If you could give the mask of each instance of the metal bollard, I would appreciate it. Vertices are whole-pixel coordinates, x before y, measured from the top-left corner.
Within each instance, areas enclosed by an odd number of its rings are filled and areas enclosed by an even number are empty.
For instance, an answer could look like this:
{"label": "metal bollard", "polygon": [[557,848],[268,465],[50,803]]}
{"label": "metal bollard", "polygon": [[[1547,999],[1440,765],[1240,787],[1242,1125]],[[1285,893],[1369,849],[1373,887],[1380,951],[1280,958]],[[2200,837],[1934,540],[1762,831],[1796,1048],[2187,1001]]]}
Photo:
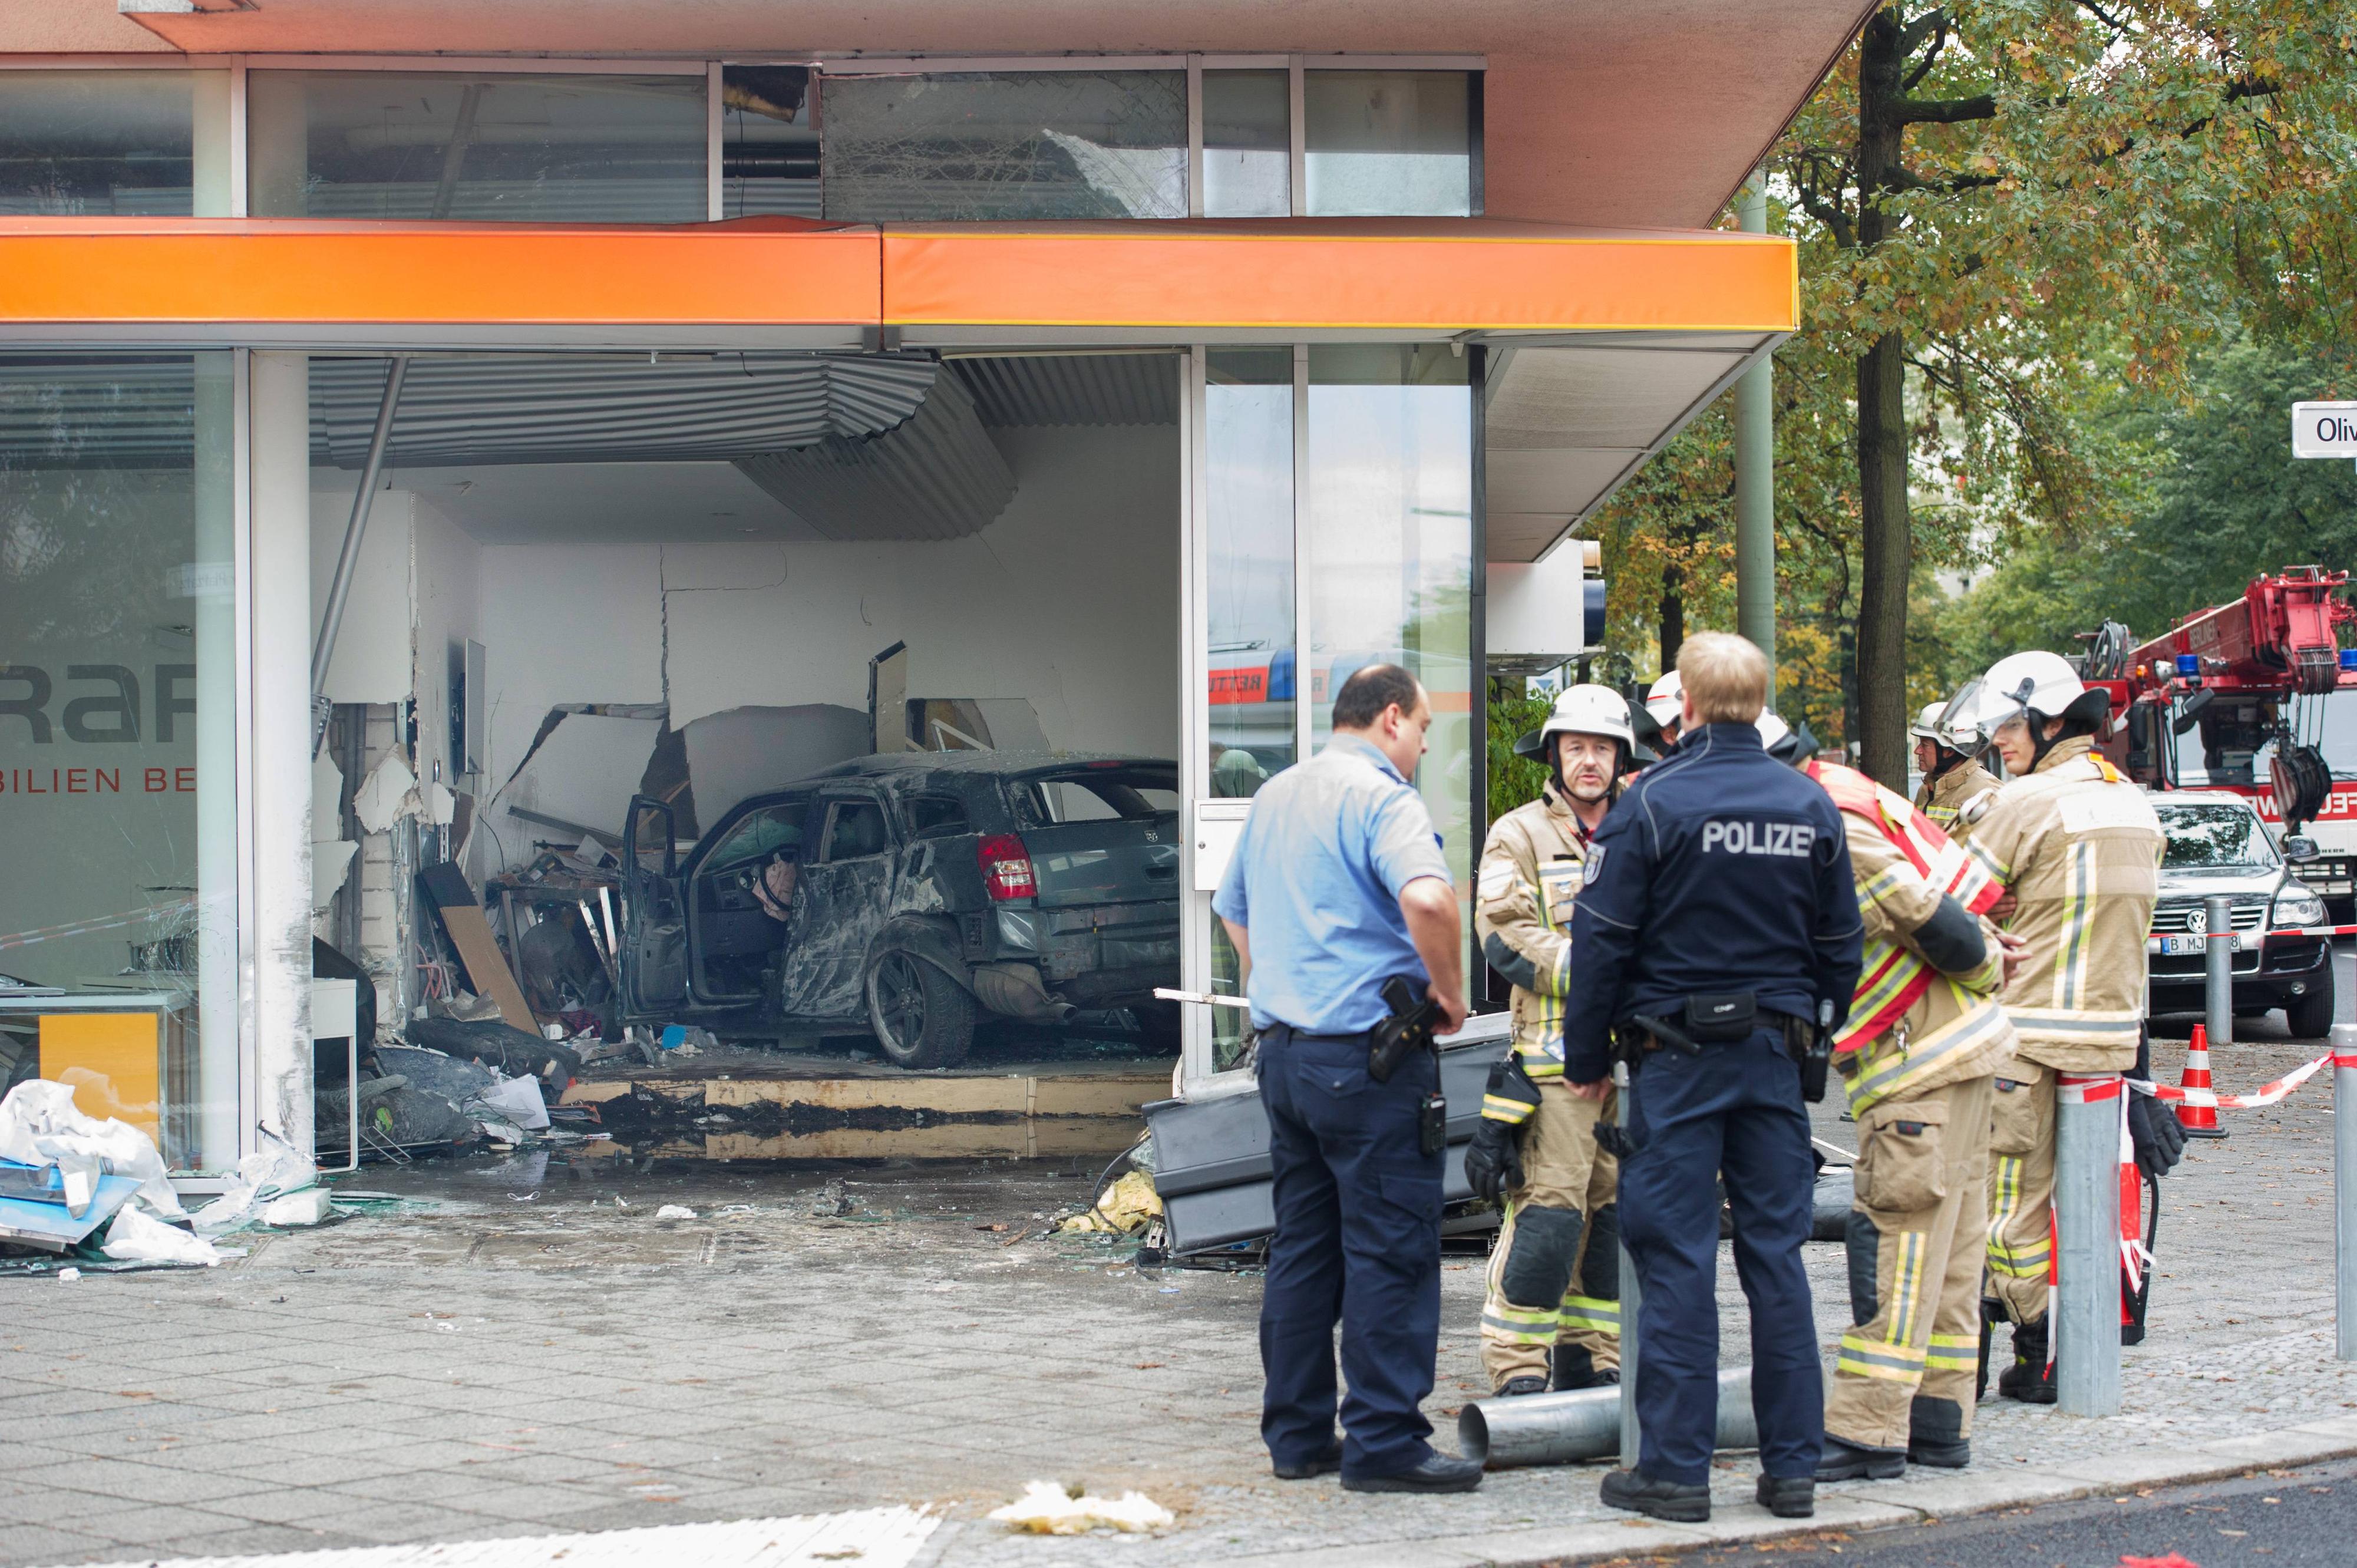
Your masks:
{"label": "metal bollard", "polygon": [[[1640,1348],[1639,1326],[1641,1289],[1624,1241],[1619,1249],[1620,1320],[1619,1423],[1621,1466],[1634,1470],[1640,1460],[1641,1436],[1638,1414],[1636,1390]],[[1625,1133],[1631,1123],[1632,1076],[1627,1063],[1616,1062],[1612,1072],[1616,1090],[1616,1122]]]}
{"label": "metal bollard", "polygon": [[2117,1414],[2121,1402],[2119,1168],[2126,1093],[2120,1074],[2064,1074],[2058,1082],[2055,1197],[2059,1276],[2051,1346],[2056,1363],[2058,1407],[2063,1413],[2090,1417]]}
{"label": "metal bollard", "polygon": [[[1573,1463],[1609,1457],[1619,1439],[1614,1391],[1598,1389],[1477,1401],[1463,1405],[1458,1417],[1459,1453],[1466,1458],[1491,1466]],[[1715,1444],[1720,1450],[1757,1448],[1760,1440],[1752,1404],[1749,1368],[1735,1368],[1719,1372]]]}
{"label": "metal bollard", "polygon": [[2212,1049],[2233,1043],[2233,1015],[2232,993],[2232,968],[2236,941],[2232,924],[2232,899],[2226,895],[2212,895],[2204,898],[2206,926],[2204,941],[2206,1028],[2208,1045]]}
{"label": "metal bollard", "polygon": [[2337,1359],[2345,1361],[2357,1360],[2357,1025],[2334,1025],[2330,1032],[2332,1058],[2335,1115],[2336,1315]]}

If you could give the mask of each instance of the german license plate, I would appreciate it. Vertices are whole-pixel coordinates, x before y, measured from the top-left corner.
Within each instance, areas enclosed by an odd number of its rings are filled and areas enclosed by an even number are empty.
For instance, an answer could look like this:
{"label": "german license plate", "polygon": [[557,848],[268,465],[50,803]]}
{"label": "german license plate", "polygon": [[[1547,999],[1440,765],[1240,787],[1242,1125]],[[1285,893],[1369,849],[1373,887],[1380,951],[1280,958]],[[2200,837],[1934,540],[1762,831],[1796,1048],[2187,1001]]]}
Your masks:
{"label": "german license plate", "polygon": [[[2168,955],[2200,953],[2205,950],[2206,936],[2195,934],[2191,935],[2168,935],[2159,938],[2161,954]],[[2243,944],[2240,933],[2235,933],[2231,940],[2231,950],[2240,950]]]}

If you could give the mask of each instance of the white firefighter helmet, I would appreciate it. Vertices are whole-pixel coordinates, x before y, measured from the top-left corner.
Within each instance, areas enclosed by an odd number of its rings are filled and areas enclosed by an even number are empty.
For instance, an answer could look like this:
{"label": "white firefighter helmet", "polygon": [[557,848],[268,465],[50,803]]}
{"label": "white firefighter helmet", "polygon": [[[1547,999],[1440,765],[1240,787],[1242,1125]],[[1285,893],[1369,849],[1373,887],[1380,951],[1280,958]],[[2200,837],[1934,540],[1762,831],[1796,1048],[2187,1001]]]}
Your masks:
{"label": "white firefighter helmet", "polygon": [[1571,685],[1558,695],[1540,732],[1540,753],[1544,758],[1552,753],[1554,736],[1563,734],[1583,734],[1609,738],[1632,750],[1635,741],[1626,700],[1618,693],[1598,683]]}
{"label": "white firefighter helmet", "polygon": [[[2071,716],[2076,708],[2091,731],[2108,714],[2109,696],[2100,688],[2089,688],[2067,660],[2051,651],[2032,650],[2000,658],[1981,678],[1967,683],[1942,713],[1942,727],[1959,732],[1969,730],[1989,737],[2005,723],[2034,714],[2044,720]],[[2100,698],[2100,709],[2089,701]]]}
{"label": "white firefighter helmet", "polygon": [[1676,670],[1673,669],[1660,676],[1650,688],[1643,705],[1657,724],[1664,727],[1680,723],[1682,713],[1682,681]]}
{"label": "white firefighter helmet", "polygon": [[1984,743],[1981,736],[1968,725],[1950,726],[1944,721],[1953,702],[1936,702],[1925,705],[1909,732],[1913,737],[1931,740],[1952,750],[1967,753],[1980,748]]}
{"label": "white firefighter helmet", "polygon": [[1816,755],[1821,745],[1804,722],[1796,730],[1771,710],[1763,709],[1755,725],[1760,735],[1763,748],[1771,757],[1797,768]]}

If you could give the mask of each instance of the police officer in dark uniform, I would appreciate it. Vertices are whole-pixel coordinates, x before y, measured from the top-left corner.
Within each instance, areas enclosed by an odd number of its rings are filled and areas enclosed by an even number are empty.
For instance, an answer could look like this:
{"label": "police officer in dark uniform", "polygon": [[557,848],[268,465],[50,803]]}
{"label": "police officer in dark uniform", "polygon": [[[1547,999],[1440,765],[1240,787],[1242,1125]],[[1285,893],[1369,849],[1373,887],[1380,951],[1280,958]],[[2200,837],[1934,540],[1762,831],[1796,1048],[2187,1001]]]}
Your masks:
{"label": "police officer in dark uniform", "polygon": [[1595,834],[1572,927],[1575,961],[1566,1004],[1566,1079],[1578,1084],[1606,1079],[1616,1052],[1631,1064],[1631,1086],[1618,1188],[1622,1236],[1641,1288],[1634,1394],[1642,1434],[1638,1467],[1607,1475],[1602,1498],[1610,1505],[1683,1523],[1707,1520],[1717,1405],[1718,1176],[1733,1210],[1735,1259],[1751,1314],[1752,1398],[1760,1436],[1760,1502],[1781,1517],[1810,1517],[1823,1435],[1821,1364],[1801,1247],[1810,1235],[1814,1186],[1803,1072],[1821,1096],[1831,1028],[1844,1016],[1861,967],[1861,931],[1843,823],[1825,791],[1766,754],[1756,722],[1764,705],[1767,662],[1750,642],[1725,634],[1697,634],[1681,649],[1683,728],[1678,748],[1641,775]]}

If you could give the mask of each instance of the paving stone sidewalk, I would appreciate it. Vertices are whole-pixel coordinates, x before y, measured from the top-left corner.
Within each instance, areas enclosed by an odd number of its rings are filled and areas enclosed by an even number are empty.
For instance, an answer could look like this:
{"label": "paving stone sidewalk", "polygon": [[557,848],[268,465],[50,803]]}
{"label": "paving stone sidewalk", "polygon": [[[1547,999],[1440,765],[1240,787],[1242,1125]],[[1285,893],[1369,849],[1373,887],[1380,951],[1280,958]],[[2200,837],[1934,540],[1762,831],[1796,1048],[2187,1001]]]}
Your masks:
{"label": "paving stone sidewalk", "polygon": [[[1256,1278],[1184,1270],[1141,1271],[1104,1243],[1024,1234],[1085,1192],[1100,1163],[786,1169],[663,1165],[584,1156],[447,1163],[361,1178],[432,1204],[259,1240],[251,1257],[216,1271],[0,1279],[0,1563],[27,1565],[522,1535],[922,1503],[950,1515],[930,1552],[947,1564],[1093,1563],[1105,1541],[1012,1539],[979,1518],[1035,1477],[1145,1492],[1178,1513],[1176,1530],[1122,1547],[1129,1562],[1473,1563],[1695,1545],[1705,1536],[1634,1523],[1598,1504],[1598,1466],[1497,1473],[1468,1498],[1370,1498],[1270,1478],[1257,1440]],[[1981,1408],[1973,1471],[1832,1489],[1821,1523],[1848,1527],[2357,1448],[2357,1378],[2332,1359],[2330,1083],[2320,1079],[2273,1111],[2235,1114],[2229,1141],[2199,1145],[2167,1184],[2151,1341],[2126,1353],[2126,1412],[2099,1423],[1994,1402]],[[1460,1402],[1478,1395],[1479,1261],[1457,1259],[1446,1272],[1441,1381],[1428,1408],[1448,1443]],[[2222,1088],[2255,1087],[2317,1052],[2277,1036],[2216,1056]],[[1847,1315],[1839,1248],[1811,1247],[1821,1340],[1831,1345]],[[1738,1455],[1721,1472],[1720,1536],[1770,1528],[1749,1500],[1752,1464]],[[1722,1341],[1730,1362],[1747,1359],[1745,1321],[1730,1268],[1722,1271]],[[694,1220],[657,1220],[662,1203],[694,1207]],[[2182,1050],[2163,1041],[2158,1069],[2173,1075]]]}

